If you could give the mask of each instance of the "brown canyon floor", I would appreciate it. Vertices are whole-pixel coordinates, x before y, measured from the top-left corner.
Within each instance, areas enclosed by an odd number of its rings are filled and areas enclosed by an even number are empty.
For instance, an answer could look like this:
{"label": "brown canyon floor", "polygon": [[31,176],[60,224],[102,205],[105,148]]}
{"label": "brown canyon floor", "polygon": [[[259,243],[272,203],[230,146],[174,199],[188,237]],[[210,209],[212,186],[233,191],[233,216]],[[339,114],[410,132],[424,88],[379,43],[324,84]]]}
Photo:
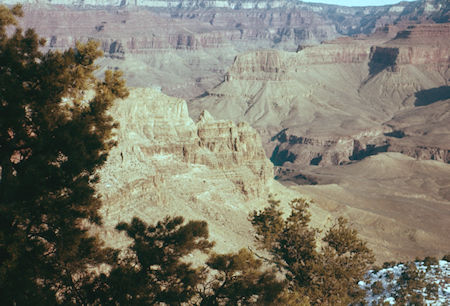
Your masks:
{"label": "brown canyon floor", "polygon": [[[416,256],[423,257],[431,254],[441,255],[447,251],[450,244],[450,165],[436,161],[425,161],[417,160],[399,153],[382,153],[365,159],[359,162],[343,166],[315,167],[309,167],[299,172],[292,171],[286,177],[284,183],[293,189],[315,200],[316,205],[335,216],[343,215],[349,219],[375,252],[377,256],[377,260],[381,262],[393,259],[410,259]],[[295,181],[300,181],[305,176],[313,179],[319,184],[315,185],[296,185]]]}

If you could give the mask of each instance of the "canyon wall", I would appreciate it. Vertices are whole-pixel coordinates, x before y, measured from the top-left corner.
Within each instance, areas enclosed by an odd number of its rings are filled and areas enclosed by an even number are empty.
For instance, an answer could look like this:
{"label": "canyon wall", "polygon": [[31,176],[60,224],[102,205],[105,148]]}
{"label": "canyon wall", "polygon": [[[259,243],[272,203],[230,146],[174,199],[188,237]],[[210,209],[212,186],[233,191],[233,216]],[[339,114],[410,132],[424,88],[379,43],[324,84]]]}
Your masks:
{"label": "canyon wall", "polygon": [[444,22],[448,12],[448,2],[435,0],[401,3],[394,6],[368,7],[345,7],[286,0],[274,1],[119,1],[68,1],[64,0],[40,1],[0,0],[0,4],[25,3],[25,16],[22,22],[23,28],[32,27],[47,40],[46,48],[52,50],[73,47],[76,41],[99,40],[106,57],[99,63],[101,67],[99,75],[108,68],[124,70],[128,85],[142,87],[151,86],[161,88],[165,93],[189,99],[196,97],[211,89],[222,80],[227,68],[232,64],[235,56],[248,50],[273,49],[295,51],[301,46],[316,44],[345,35],[371,34],[378,27],[396,23],[394,34],[405,29],[404,23],[431,22]]}
{"label": "canyon wall", "polygon": [[[130,242],[126,237],[113,229],[119,221],[129,222],[134,215],[149,223],[153,223],[167,216],[182,216],[187,220],[207,220],[209,227],[210,239],[216,241],[215,252],[232,252],[244,247],[256,248],[254,242],[255,234],[248,219],[248,213],[266,206],[269,192],[282,201],[281,208],[286,214],[289,210],[288,201],[293,198],[303,196],[317,200],[311,205],[312,225],[321,228],[330,225],[330,216],[347,216],[375,253],[379,262],[395,259],[410,259],[418,255],[442,254],[450,238],[441,233],[449,212],[445,202],[450,196],[448,185],[449,166],[442,163],[417,161],[399,154],[382,155],[367,159],[360,163],[344,166],[345,176],[339,176],[343,184],[330,183],[336,175],[336,168],[320,168],[321,172],[300,172],[285,168],[289,176],[310,178],[321,185],[303,186],[292,189],[284,187],[273,179],[273,166],[265,156],[260,138],[254,129],[245,124],[236,125],[226,120],[216,120],[206,112],[202,113],[199,120],[195,122],[188,116],[186,102],[180,99],[169,97],[154,89],[136,89],[131,89],[129,98],[115,102],[111,114],[120,125],[116,132],[117,146],[112,149],[104,166],[99,172],[98,194],[102,199],[103,227],[93,229],[109,246],[122,247]],[[385,193],[378,193],[377,184],[384,184]],[[311,140],[298,138],[290,140],[307,143]],[[419,195],[418,192],[430,192],[430,198]],[[430,222],[421,221],[424,216],[430,216]],[[428,180],[426,173],[431,173],[433,180]],[[411,216],[411,207],[418,210]],[[373,182],[380,177],[384,179],[378,183]],[[193,257],[194,262],[201,259]]]}
{"label": "canyon wall", "polygon": [[[335,217],[343,215],[349,218],[375,253],[379,262],[395,259],[411,259],[418,254],[422,256],[444,252],[449,240],[448,235],[442,235],[442,227],[448,215],[448,200],[450,196],[448,182],[449,165],[437,162],[417,161],[399,154],[380,155],[355,164],[339,167],[345,170],[345,175],[338,176],[342,184],[333,183],[338,167],[327,168],[311,167],[321,172],[298,172],[288,168],[284,168],[290,176],[314,179],[321,185],[296,187],[300,192],[282,186],[273,179],[273,166],[265,156],[259,136],[254,129],[243,123],[237,125],[227,120],[216,120],[207,112],[203,112],[196,123],[188,116],[186,102],[180,99],[168,97],[155,89],[132,89],[128,99],[116,101],[110,113],[120,125],[116,132],[117,146],[112,149],[105,165],[99,172],[98,194],[103,200],[102,214],[104,223],[103,227],[94,229],[111,246],[122,247],[130,241],[113,229],[118,222],[127,221],[136,216],[147,222],[153,223],[167,216],[182,216],[189,220],[205,220],[209,223],[210,238],[217,243],[215,251],[220,252],[236,251],[244,246],[254,248],[254,232],[248,218],[249,212],[266,206],[269,192],[282,201],[282,211],[289,212],[287,201],[306,194],[318,201],[310,206],[313,226],[324,228],[329,225],[331,214]],[[316,146],[331,146],[340,144],[327,141],[316,143],[311,139],[292,137],[289,141]],[[412,116],[404,115],[395,122],[403,122]],[[427,197],[419,192],[428,192],[431,197]],[[376,188],[383,183],[383,192]],[[427,223],[421,219],[425,216],[429,217]],[[432,180],[427,179],[427,173],[431,175]]]}
{"label": "canyon wall", "polygon": [[[248,52],[237,57],[225,76],[224,81],[202,98],[192,101],[189,108],[193,117],[197,116],[201,109],[207,109],[216,117],[247,121],[261,133],[266,151],[276,165],[287,163],[302,165],[339,165],[381,152],[398,151],[419,158],[447,161],[450,140],[449,119],[436,109],[433,104],[440,101],[444,108],[448,107],[450,71],[450,45],[446,39],[450,33],[450,24],[410,25],[405,31],[409,33],[392,36],[381,36],[377,34],[369,38],[342,38],[316,46],[306,46],[297,52],[267,51]],[[395,137],[396,124],[388,121],[409,110],[421,111],[425,117],[433,117],[444,128],[427,133],[416,128],[414,133],[403,124],[401,129],[405,134],[401,137]],[[425,145],[411,146],[413,140],[409,137],[428,139]],[[411,118],[408,124],[416,125]]]}

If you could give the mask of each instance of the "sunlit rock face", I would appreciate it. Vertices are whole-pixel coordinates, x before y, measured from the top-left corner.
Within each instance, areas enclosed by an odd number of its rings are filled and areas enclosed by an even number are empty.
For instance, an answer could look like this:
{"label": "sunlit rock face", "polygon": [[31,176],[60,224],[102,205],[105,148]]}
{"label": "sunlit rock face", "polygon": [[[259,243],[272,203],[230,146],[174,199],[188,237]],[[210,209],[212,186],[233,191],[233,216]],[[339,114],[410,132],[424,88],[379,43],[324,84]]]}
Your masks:
{"label": "sunlit rock face", "polygon": [[[100,179],[98,189],[104,203],[102,210],[105,226],[103,233],[109,242],[120,244],[122,240],[116,236],[113,227],[120,221],[130,221],[133,216],[137,216],[148,222],[155,222],[168,215],[180,215],[188,219],[205,219],[209,221],[213,240],[217,240],[219,249],[232,250],[252,242],[252,230],[247,218],[249,212],[263,205],[266,201],[270,186],[273,182],[273,166],[266,157],[262,148],[260,138],[256,131],[246,124],[235,125],[230,121],[215,120],[205,111],[196,124],[188,115],[186,102],[180,99],[169,97],[153,89],[132,89],[128,98],[115,104],[111,113],[120,126],[117,131],[117,147],[113,148],[105,166],[99,171]],[[114,235],[114,239],[107,238]]]}

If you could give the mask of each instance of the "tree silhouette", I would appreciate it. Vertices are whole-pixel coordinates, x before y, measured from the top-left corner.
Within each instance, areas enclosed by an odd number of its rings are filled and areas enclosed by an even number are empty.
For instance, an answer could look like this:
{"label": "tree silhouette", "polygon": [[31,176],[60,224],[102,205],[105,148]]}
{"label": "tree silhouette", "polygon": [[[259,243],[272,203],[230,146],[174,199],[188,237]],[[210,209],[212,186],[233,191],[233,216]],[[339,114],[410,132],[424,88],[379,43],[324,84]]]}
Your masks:
{"label": "tree silhouette", "polygon": [[130,254],[115,266],[108,275],[101,275],[97,282],[98,286],[91,291],[95,293],[92,303],[105,305],[110,304],[116,305],[116,303],[123,304],[152,305],[160,303],[165,303],[169,305],[179,305],[190,300],[196,293],[196,287],[204,280],[205,276],[201,268],[194,268],[191,263],[185,261],[184,257],[195,251],[207,253],[213,245],[208,239],[208,230],[207,223],[203,221],[191,221],[184,225],[184,217],[168,217],[154,225],[148,225],[136,217],[129,224],[121,223],[116,227],[120,231],[124,231],[133,241],[130,247]]}
{"label": "tree silhouette", "polygon": [[97,180],[95,170],[104,163],[110,148],[115,144],[112,138],[112,130],[116,125],[107,112],[114,99],[128,95],[120,73],[107,71],[103,80],[94,79],[93,72],[97,68],[94,62],[101,54],[96,43],[77,44],[76,48],[61,52],[50,52],[43,54],[39,50],[45,43],[31,28],[24,32],[17,25],[16,17],[22,16],[21,6],[16,6],[11,9],[0,5],[0,239],[0,298],[4,304],[53,304],[57,302],[83,303],[84,295],[80,290],[82,282],[91,276],[90,268],[107,259],[113,253],[102,249],[98,239],[87,234],[88,222],[100,224],[101,219],[98,212],[101,203],[99,198],[95,196],[94,185]]}
{"label": "tree silhouette", "polygon": [[130,224],[122,223],[117,226],[118,230],[126,232],[127,237],[133,239],[128,254],[118,261],[111,271],[100,275],[86,286],[85,291],[92,293],[88,300],[89,304],[114,305],[153,305],[157,304],[178,305],[184,304],[197,305],[270,305],[277,301],[285,286],[284,282],[276,279],[276,275],[270,270],[262,271],[262,261],[255,258],[252,253],[244,249],[237,253],[223,254],[212,253],[205,264],[195,267],[187,260],[202,253],[208,254],[215,243],[208,242],[208,230],[207,223],[203,221],[190,221],[185,224],[183,217],[168,217],[154,225],[149,225],[137,218],[133,218]]}
{"label": "tree silhouette", "polygon": [[288,281],[290,294],[296,294],[302,296],[312,304],[319,305],[344,305],[361,301],[365,294],[358,286],[358,281],[362,279],[368,268],[374,261],[371,250],[367,248],[366,243],[358,238],[356,230],[350,228],[347,221],[343,218],[339,218],[336,223],[325,234],[322,239],[322,247],[318,251],[317,240],[319,230],[310,228],[309,224],[311,216],[308,211],[309,203],[302,199],[296,199],[290,202],[291,214],[284,220],[278,206],[281,202],[271,199],[268,207],[261,211],[254,211],[250,216],[250,220],[256,229],[258,241],[262,247],[268,249],[273,257],[273,260],[285,274]]}
{"label": "tree silhouette", "polygon": [[206,263],[213,271],[214,278],[205,284],[200,292],[201,300],[200,305],[272,305],[278,299],[284,288],[283,282],[276,279],[276,274],[271,270],[262,271],[262,261],[255,258],[251,252],[245,249],[241,249],[237,254],[212,254]]}

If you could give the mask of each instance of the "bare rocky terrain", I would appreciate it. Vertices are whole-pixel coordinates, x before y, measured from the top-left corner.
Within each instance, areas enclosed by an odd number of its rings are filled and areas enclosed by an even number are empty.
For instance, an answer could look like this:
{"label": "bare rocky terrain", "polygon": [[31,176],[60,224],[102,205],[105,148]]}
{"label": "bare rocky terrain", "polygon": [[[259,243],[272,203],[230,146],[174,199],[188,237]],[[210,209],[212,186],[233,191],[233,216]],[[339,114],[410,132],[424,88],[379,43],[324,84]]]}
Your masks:
{"label": "bare rocky terrain", "polygon": [[[450,241],[449,229],[450,211],[450,165],[438,161],[418,160],[399,153],[383,153],[368,157],[359,162],[337,167],[316,167],[312,166],[299,170],[281,167],[278,172],[284,183],[303,194],[308,195],[315,200],[316,205],[336,216],[343,215],[350,219],[362,237],[366,239],[371,247],[376,253],[378,262],[389,261],[389,257],[401,260],[410,260],[413,256],[442,256],[447,252]],[[307,179],[315,185],[303,185]]]}
{"label": "bare rocky terrain", "polygon": [[91,39],[100,40],[105,53],[100,72],[108,68],[124,70],[129,86],[148,87],[161,87],[164,93],[188,99],[199,96],[219,83],[236,55],[249,50],[272,49],[295,51],[299,45],[312,45],[346,35],[370,34],[379,27],[404,20],[445,22],[448,18],[448,2],[439,0],[420,2],[405,2],[391,6],[354,8],[286,0],[273,2],[263,1],[153,1],[76,1],[58,0],[37,2],[33,1],[1,0],[0,3],[12,4],[18,2],[25,3],[25,16],[22,26],[35,28],[39,34],[47,39],[47,48],[52,50],[73,47],[76,40],[85,41]]}
{"label": "bare rocky terrain", "polygon": [[346,215],[376,252],[379,261],[395,258],[405,260],[417,256],[429,254],[441,255],[448,251],[449,239],[448,232],[450,216],[449,179],[450,126],[449,47],[450,25],[446,24],[409,25],[402,30],[387,27],[368,37],[339,39],[293,52],[271,50],[246,53],[238,56],[225,77],[224,81],[201,98],[192,101],[190,105],[191,114],[196,117],[199,110],[205,108],[219,118],[230,118],[247,121],[259,131],[267,154],[278,167],[276,173],[279,180],[315,200],[318,206],[335,216]]}
{"label": "bare rocky terrain", "polygon": [[[249,213],[266,205],[269,194],[274,194],[283,201],[284,209],[287,209],[287,202],[300,194],[281,185],[273,179],[273,166],[265,155],[261,145],[260,136],[246,123],[235,124],[228,120],[216,120],[206,112],[202,114],[201,119],[196,123],[189,117],[186,102],[177,98],[169,97],[154,89],[135,88],[131,90],[130,96],[122,101],[117,101],[111,112],[120,125],[117,134],[118,145],[111,152],[106,164],[99,173],[101,178],[98,190],[104,201],[102,212],[104,219],[104,228],[99,230],[107,242],[117,247],[128,241],[112,229],[120,221],[129,222],[133,216],[137,216],[147,222],[156,222],[167,216],[182,216],[189,220],[208,220],[212,240],[217,242],[216,251],[223,252],[236,251],[241,248],[254,245],[254,233],[248,218]],[[320,226],[328,222],[329,213],[314,205],[312,209],[314,225]]]}
{"label": "bare rocky terrain", "polygon": [[275,51],[276,50],[249,52],[238,56],[226,75],[225,80],[203,97],[190,102],[191,115],[195,118],[200,110],[206,109],[219,118],[229,118],[247,121],[261,133],[266,151],[276,165],[282,165],[287,162],[299,165],[339,165],[380,152],[397,151],[419,158],[440,160],[448,163],[450,136],[448,111],[450,86],[449,49],[450,24],[435,24],[413,25],[406,29],[398,32],[394,38],[376,33],[373,37],[353,39],[343,38],[295,52]]}
{"label": "bare rocky terrain", "polygon": [[[397,153],[385,153],[369,157],[359,162],[339,167],[332,166],[324,167],[310,166],[306,168],[280,167],[275,174],[282,183],[291,187],[286,188],[273,179],[273,166],[265,156],[259,135],[246,123],[235,124],[227,120],[216,120],[205,111],[196,123],[188,116],[187,105],[183,100],[169,97],[153,89],[132,89],[130,97],[116,103],[111,112],[120,125],[117,135],[118,146],[113,149],[105,166],[100,172],[99,192],[105,201],[102,211],[106,225],[100,232],[106,241],[116,246],[126,243],[125,239],[111,229],[120,221],[128,221],[134,216],[138,216],[148,222],[154,222],[168,215],[181,215],[188,219],[203,219],[208,221],[212,239],[217,241],[217,251],[226,252],[254,245],[254,232],[247,218],[249,213],[265,206],[270,193],[283,201],[283,209],[287,211],[287,202],[296,197],[304,197],[315,201],[311,208],[314,226],[323,228],[331,222],[333,216],[346,216],[375,251],[378,262],[409,259],[414,256],[441,255],[447,251],[450,240],[446,230],[450,216],[450,165],[439,161],[422,161]],[[303,185],[306,180],[310,185]]]}
{"label": "bare rocky terrain", "polygon": [[[450,215],[450,46],[449,5],[447,1],[433,0],[400,3],[392,6],[352,8],[284,0],[280,1],[79,1],[54,0],[35,2],[26,0],[23,28],[32,27],[48,40],[45,49],[54,51],[74,46],[75,41],[99,40],[105,55],[99,62],[100,73],[107,69],[122,69],[130,86],[147,88],[132,88],[130,97],[114,106],[112,116],[121,123],[117,136],[118,141],[100,175],[99,193],[105,201],[103,212],[106,227],[98,230],[108,243],[118,246],[127,241],[112,230],[118,221],[128,221],[135,215],[151,223],[169,215],[181,215],[188,219],[208,220],[212,240],[217,240],[217,251],[233,251],[253,244],[254,233],[247,218],[249,212],[264,206],[270,193],[283,200],[285,211],[287,200],[301,196],[313,199],[313,224],[321,228],[334,217],[341,215],[348,217],[375,252],[378,261],[412,259],[417,256],[439,256],[448,252]],[[11,5],[15,0],[1,1]]]}

